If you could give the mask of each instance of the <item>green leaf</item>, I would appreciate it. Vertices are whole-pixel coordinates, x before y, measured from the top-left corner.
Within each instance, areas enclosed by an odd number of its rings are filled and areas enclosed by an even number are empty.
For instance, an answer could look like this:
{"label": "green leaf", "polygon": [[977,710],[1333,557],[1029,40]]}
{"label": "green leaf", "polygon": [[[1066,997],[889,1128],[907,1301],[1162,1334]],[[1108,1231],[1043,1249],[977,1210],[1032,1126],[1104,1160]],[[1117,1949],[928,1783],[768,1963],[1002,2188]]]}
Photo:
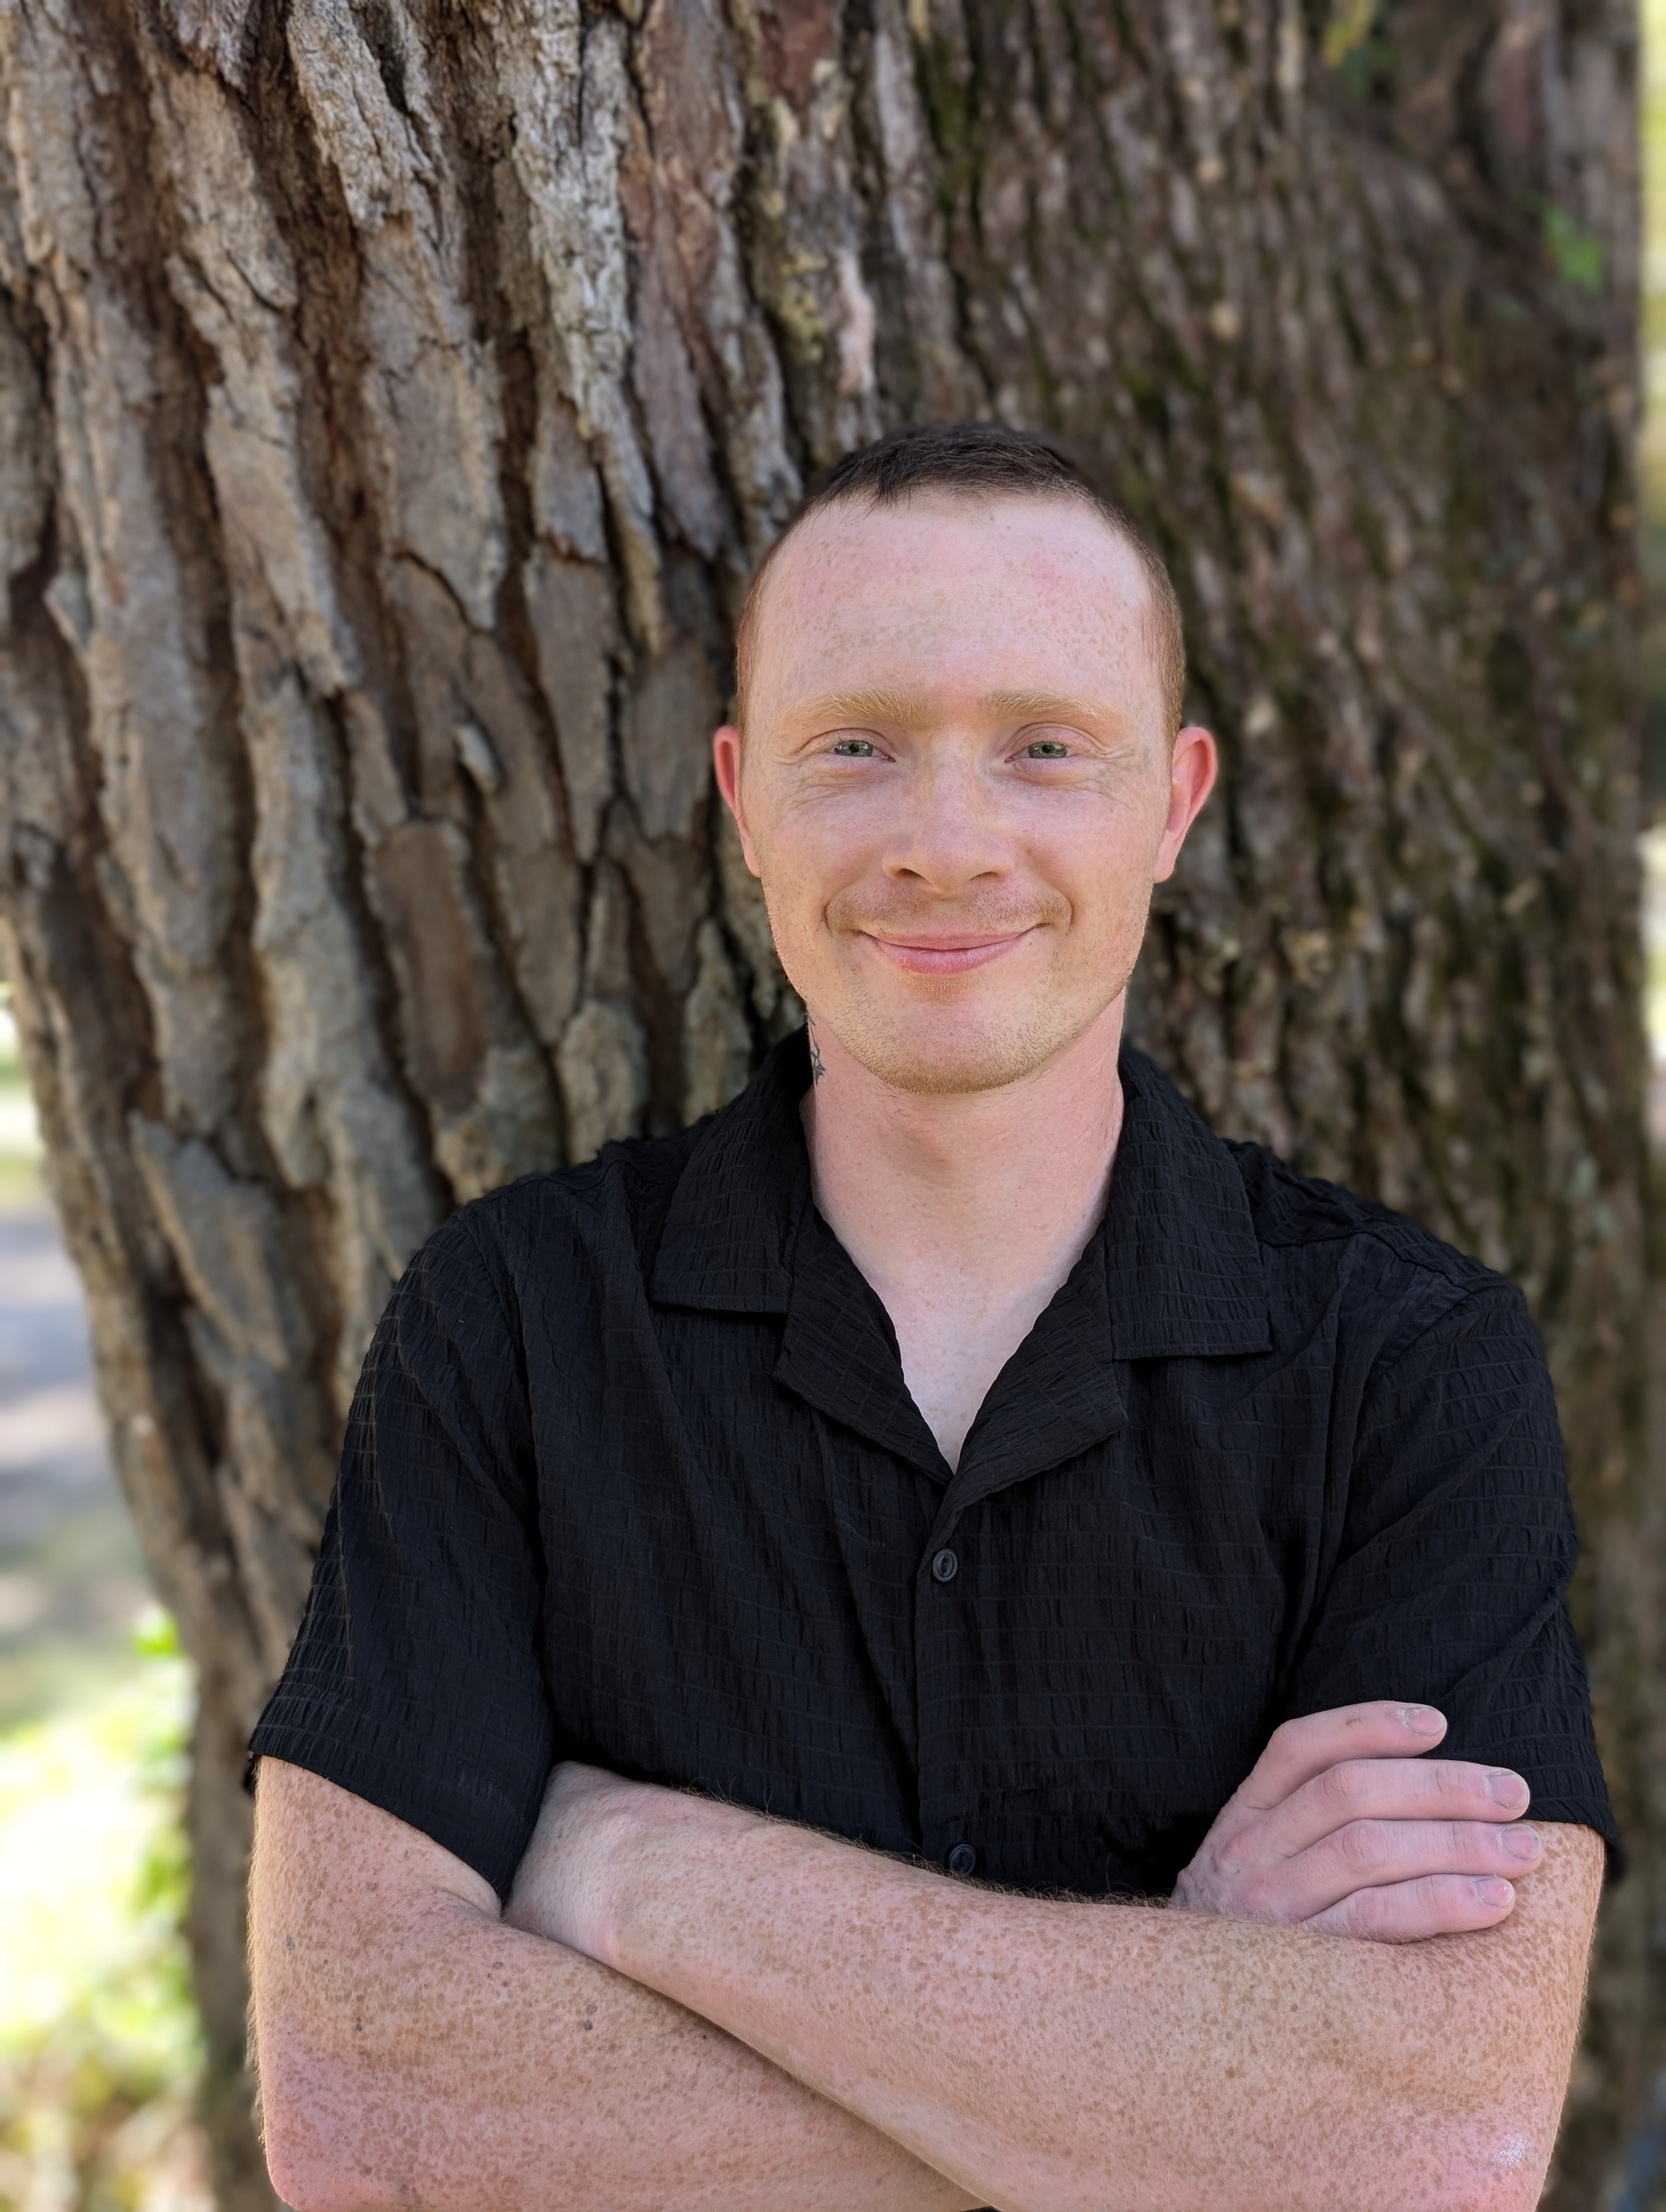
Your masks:
{"label": "green leaf", "polygon": [[153,1603],[145,1607],[135,1625],[132,1633],[135,1650],[142,1656],[152,1658],[174,1658],[181,1656],[176,1624],[172,1615],[159,1605]]}

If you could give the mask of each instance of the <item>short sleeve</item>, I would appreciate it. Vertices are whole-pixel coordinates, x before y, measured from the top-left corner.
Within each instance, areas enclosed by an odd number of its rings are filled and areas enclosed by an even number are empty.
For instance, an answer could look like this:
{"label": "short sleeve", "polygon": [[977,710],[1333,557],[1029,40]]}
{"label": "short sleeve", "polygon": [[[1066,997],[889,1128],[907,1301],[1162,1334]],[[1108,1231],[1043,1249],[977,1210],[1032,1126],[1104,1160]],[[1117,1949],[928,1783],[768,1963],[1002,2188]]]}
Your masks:
{"label": "short sleeve", "polygon": [[1340,1547],[1293,1672],[1284,1708],[1287,1718],[1383,1697],[1433,1704],[1450,1721],[1438,1755],[1511,1766],[1528,1780],[1535,1817],[1592,1827],[1617,1854],[1619,1838],[1596,1749],[1585,1667],[1564,1602],[1578,1553],[1558,1420],[1542,1349],[1519,1292],[1499,1280],[1474,1291],[1379,1362],[1361,1402]]}
{"label": "short sleeve", "polygon": [[426,1832],[506,1894],[535,1821],[554,1753],[552,1719],[538,1652],[544,1576],[525,1376],[512,1294],[489,1236],[477,1237],[466,1212],[444,1224],[409,1267],[380,1325],[357,1387],[307,1610],[284,1673],[251,1740],[251,1758],[272,1756],[313,1771]]}

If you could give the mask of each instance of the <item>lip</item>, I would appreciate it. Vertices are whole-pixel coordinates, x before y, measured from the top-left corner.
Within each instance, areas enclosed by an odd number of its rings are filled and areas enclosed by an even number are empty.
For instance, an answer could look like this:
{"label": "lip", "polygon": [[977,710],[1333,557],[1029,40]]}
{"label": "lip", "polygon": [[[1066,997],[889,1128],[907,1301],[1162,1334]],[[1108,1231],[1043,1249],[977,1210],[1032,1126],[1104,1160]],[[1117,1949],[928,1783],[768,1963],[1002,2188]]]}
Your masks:
{"label": "lip", "polygon": [[1004,957],[1035,933],[1028,928],[1012,933],[963,933],[906,939],[885,938],[866,932],[870,942],[889,961],[908,972],[928,975],[952,975],[975,971]]}

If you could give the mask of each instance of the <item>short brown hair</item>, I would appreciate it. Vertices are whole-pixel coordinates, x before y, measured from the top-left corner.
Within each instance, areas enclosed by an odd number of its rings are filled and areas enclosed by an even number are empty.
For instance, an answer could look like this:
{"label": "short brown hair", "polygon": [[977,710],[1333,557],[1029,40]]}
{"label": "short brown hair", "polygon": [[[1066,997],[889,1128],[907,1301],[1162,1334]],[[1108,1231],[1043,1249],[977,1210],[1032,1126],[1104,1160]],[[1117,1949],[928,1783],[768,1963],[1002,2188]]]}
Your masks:
{"label": "short brown hair", "polygon": [[1137,557],[1150,592],[1149,622],[1170,736],[1181,727],[1187,672],[1182,611],[1166,566],[1153,545],[1116,500],[1091,483],[1073,461],[1045,438],[991,422],[965,422],[903,428],[842,457],[817,484],[786,531],[774,543],[751,581],[736,630],[737,685],[742,716],[754,656],[762,587],[771,564],[793,532],[813,514],[836,505],[863,503],[871,510],[903,505],[916,494],[937,491],[973,497],[1061,496],[1088,505]]}

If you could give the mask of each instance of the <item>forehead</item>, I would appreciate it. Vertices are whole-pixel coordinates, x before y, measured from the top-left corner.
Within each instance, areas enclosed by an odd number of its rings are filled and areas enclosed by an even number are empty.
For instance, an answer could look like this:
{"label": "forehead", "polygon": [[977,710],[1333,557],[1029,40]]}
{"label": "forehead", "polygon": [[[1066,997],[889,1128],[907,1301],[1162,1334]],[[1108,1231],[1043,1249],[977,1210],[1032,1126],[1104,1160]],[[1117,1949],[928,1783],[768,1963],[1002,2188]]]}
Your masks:
{"label": "forehead", "polygon": [[795,699],[860,687],[972,694],[1083,692],[1134,708],[1158,690],[1149,632],[1150,589],[1135,551],[1086,503],[1068,498],[931,495],[885,509],[835,505],[810,517],[783,545],[764,582],[753,636],[749,711],[758,717],[790,713]]}

